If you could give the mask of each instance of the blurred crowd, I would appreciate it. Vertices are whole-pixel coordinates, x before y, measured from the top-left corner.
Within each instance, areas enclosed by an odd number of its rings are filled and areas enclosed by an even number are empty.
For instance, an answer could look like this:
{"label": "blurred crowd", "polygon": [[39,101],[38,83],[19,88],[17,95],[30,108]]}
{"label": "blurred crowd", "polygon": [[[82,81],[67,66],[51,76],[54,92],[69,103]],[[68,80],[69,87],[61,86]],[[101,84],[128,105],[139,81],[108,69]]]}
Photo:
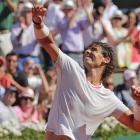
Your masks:
{"label": "blurred crowd", "polygon": [[140,8],[132,9],[127,9],[123,11],[116,6],[111,0],[102,0],[97,4],[90,0],[0,0],[0,122],[9,120],[14,118],[20,122],[31,122],[38,123],[47,121],[48,114],[52,104],[53,98],[55,93],[57,77],[56,73],[55,66],[50,57],[40,45],[36,39],[33,26],[32,17],[32,7],[36,4],[43,4],[48,9],[44,21],[50,30],[56,43],[61,50],[74,59],[83,67],[83,50],[93,42],[97,42],[100,41],[109,43],[117,55],[115,56],[116,69],[122,70],[123,82],[116,86],[114,84],[113,77],[111,76],[103,82],[104,86],[112,90],[121,101],[133,110],[135,102],[131,96],[131,86],[134,84],[140,84]]}

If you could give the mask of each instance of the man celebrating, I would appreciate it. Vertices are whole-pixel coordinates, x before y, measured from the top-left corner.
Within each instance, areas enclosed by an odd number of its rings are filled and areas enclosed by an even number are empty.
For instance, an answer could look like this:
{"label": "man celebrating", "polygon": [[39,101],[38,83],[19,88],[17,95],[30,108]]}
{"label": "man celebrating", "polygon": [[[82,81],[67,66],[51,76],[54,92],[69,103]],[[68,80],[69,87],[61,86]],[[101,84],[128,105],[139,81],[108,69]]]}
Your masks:
{"label": "man celebrating", "polygon": [[47,126],[46,131],[46,140],[89,140],[97,128],[103,120],[107,117],[112,115],[118,119],[122,123],[128,127],[140,133],[140,87],[134,86],[132,87],[133,96],[136,101],[134,112],[131,112],[111,91],[107,89],[102,85],[102,81],[112,73],[114,69],[113,56],[114,55],[112,49],[107,44],[99,42],[93,43],[84,51],[83,61],[85,70],[82,69],[77,62],[62,52],[56,45],[50,33],[48,28],[44,25],[43,21],[46,11],[46,9],[41,6],[36,5],[32,10],[35,33],[37,38],[44,48],[50,55],[52,59],[56,64],[57,72],[58,76],[56,93],[55,95],[53,104],[50,112]]}

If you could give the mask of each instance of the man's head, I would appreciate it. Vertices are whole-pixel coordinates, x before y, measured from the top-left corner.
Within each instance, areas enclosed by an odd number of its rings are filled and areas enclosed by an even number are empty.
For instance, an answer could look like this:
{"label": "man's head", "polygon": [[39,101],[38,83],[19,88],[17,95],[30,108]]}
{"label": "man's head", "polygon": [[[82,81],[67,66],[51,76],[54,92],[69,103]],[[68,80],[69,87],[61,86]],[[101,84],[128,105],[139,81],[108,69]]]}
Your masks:
{"label": "man's head", "polygon": [[24,71],[26,74],[27,75],[32,75],[34,73],[35,63],[32,57],[27,57],[24,61]]}
{"label": "man's head", "polygon": [[73,0],[65,0],[62,6],[62,9],[66,16],[69,16],[67,15],[72,14],[72,16],[76,8],[76,6]]}
{"label": "man's head", "polygon": [[114,53],[111,47],[111,45],[110,47],[107,43],[97,42],[93,42],[89,47],[85,49],[83,59],[83,61],[86,73],[90,72],[93,69],[98,70],[102,70],[102,76],[101,80],[103,81],[104,79],[110,75],[111,75],[115,68],[114,61]]}
{"label": "man's head", "polygon": [[113,27],[115,27],[119,28],[120,27],[127,22],[127,16],[125,14],[124,15],[122,11],[118,10],[117,11],[116,10],[110,18],[111,22]]}
{"label": "man's head", "polygon": [[107,88],[113,91],[114,87],[114,84],[112,75],[110,75],[110,76],[106,78],[103,82],[103,85]]}
{"label": "man's head", "polygon": [[6,62],[8,71],[12,74],[15,74],[17,68],[18,60],[18,55],[14,52],[9,52],[11,53],[7,54],[6,58]]}
{"label": "man's head", "polygon": [[32,24],[32,12],[33,4],[31,2],[27,1],[24,3],[24,5],[21,13],[23,18],[24,18],[26,26],[28,26]]}
{"label": "man's head", "polygon": [[3,97],[3,101],[5,105],[10,106],[13,104],[14,104],[14,103],[16,100],[16,88],[14,87],[10,87],[6,89]]}
{"label": "man's head", "polygon": [[128,86],[137,85],[138,83],[136,72],[133,70],[128,69],[124,71],[123,75],[125,84]]}
{"label": "man's head", "polygon": [[23,109],[27,109],[31,107],[32,107],[35,96],[33,89],[32,89],[28,87],[27,87],[24,92],[19,95],[20,103],[20,104]]}

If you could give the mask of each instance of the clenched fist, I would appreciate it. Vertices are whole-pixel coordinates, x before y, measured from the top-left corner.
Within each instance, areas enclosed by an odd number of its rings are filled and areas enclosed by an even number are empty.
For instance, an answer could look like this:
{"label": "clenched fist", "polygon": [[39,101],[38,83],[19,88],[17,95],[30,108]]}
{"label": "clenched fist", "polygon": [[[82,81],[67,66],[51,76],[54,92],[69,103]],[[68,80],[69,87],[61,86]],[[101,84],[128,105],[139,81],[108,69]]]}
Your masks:
{"label": "clenched fist", "polygon": [[36,25],[41,25],[43,22],[44,18],[46,14],[47,9],[45,8],[41,5],[34,5],[34,7],[32,9],[32,15],[33,23]]}

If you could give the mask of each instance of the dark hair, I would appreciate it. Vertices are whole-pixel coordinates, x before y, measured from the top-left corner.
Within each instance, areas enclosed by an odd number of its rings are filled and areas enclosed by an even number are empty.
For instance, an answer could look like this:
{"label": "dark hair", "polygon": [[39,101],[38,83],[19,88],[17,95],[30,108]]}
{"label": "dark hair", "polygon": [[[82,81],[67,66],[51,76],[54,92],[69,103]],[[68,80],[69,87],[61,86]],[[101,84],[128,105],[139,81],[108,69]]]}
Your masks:
{"label": "dark hair", "polygon": [[[138,24],[138,16],[135,12],[134,10],[128,10],[126,13],[127,17],[128,15],[128,20],[130,20],[130,15],[131,13],[135,14],[136,18],[135,26],[139,25]],[[124,27],[127,27],[127,23],[128,24],[127,22],[125,26],[124,24]]]}
{"label": "dark hair", "polygon": [[11,56],[15,56],[19,57],[17,53],[13,51],[12,51],[6,55],[6,59],[7,58]]}
{"label": "dark hair", "polygon": [[[110,62],[108,63],[107,63],[102,75],[102,79],[101,80],[103,81],[114,72],[115,68],[115,54],[112,48],[112,46],[107,43],[98,42],[94,42],[87,48],[85,49],[87,49],[93,46],[98,46],[102,48],[102,53],[104,57],[109,57],[110,58]],[[87,70],[85,67],[85,71],[87,74]]]}
{"label": "dark hair", "polygon": [[8,88],[6,88],[6,92],[4,93],[17,93],[17,91],[16,87],[12,86]]}

